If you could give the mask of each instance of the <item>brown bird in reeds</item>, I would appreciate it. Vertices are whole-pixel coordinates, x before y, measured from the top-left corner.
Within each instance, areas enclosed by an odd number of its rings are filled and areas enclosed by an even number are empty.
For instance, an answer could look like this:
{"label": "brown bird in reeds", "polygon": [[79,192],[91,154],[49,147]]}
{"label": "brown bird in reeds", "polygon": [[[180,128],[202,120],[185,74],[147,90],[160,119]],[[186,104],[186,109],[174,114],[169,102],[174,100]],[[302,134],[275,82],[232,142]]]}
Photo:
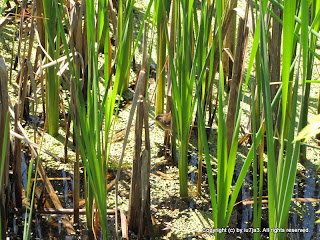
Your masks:
{"label": "brown bird in reeds", "polygon": [[157,115],[155,119],[157,123],[161,126],[162,129],[166,130],[171,131],[172,127],[172,120],[171,111],[168,113],[166,113]]}
{"label": "brown bird in reeds", "polygon": [[[170,156],[172,152],[171,147],[170,141],[172,134],[172,118],[171,111],[168,113],[160,114],[156,116],[155,120],[158,124],[163,130],[168,131],[166,135],[165,136],[164,143],[164,147],[165,145],[167,149],[168,148],[171,153],[168,155]],[[166,153],[166,148],[165,151]]]}

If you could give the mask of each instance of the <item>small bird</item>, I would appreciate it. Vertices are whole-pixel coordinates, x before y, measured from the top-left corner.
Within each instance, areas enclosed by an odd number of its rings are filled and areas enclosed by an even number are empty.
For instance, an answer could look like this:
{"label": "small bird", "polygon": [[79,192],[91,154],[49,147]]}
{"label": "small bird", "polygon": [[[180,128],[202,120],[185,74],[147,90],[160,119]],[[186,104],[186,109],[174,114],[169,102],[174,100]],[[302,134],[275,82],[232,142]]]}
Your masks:
{"label": "small bird", "polygon": [[172,136],[172,118],[171,111],[168,113],[160,114],[156,116],[155,120],[158,124],[163,130],[167,131],[165,137],[164,142],[165,150],[164,154],[168,153],[166,150],[168,149],[170,153],[169,156],[171,155],[172,151],[171,149],[172,145],[170,144],[170,140]]}
{"label": "small bird", "polygon": [[171,111],[168,113],[166,113],[157,115],[155,119],[158,124],[165,130],[169,130],[169,132],[172,128],[172,120]]}

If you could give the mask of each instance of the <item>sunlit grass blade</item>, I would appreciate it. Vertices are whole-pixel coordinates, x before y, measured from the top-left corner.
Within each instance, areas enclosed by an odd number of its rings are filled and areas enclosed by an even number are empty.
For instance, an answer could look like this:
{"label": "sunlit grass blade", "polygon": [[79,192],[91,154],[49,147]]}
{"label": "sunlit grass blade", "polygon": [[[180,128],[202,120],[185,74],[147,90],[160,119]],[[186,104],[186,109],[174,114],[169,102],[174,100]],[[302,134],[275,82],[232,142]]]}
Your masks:
{"label": "sunlit grass blade", "polygon": [[[264,16],[264,12],[262,4],[260,6],[260,44],[261,62],[261,66],[259,66],[261,70],[262,87],[263,97],[263,102],[265,118],[265,122],[267,139],[267,152],[268,158],[267,162],[268,176],[268,189],[269,199],[268,203],[269,207],[269,228],[275,228],[278,214],[277,213],[277,202],[278,198],[276,182],[276,167],[275,150],[273,136],[273,124],[271,104],[270,78],[269,73],[268,61],[266,35]],[[273,231],[270,234],[271,239],[273,239]]]}
{"label": "sunlit grass blade", "polygon": [[[5,164],[7,156],[7,148],[9,140],[9,125],[10,119],[8,111],[5,115],[4,129],[3,136],[2,142],[1,151],[1,156],[0,175],[0,196],[3,196],[3,190],[4,192],[3,185],[3,180],[4,176]],[[3,236],[4,233],[1,231],[5,230],[4,227],[6,225],[3,221],[2,222],[3,218],[1,215],[1,210],[0,213],[0,236]]]}
{"label": "sunlit grass blade", "polygon": [[[261,215],[262,208],[258,208],[258,192],[261,193],[260,189],[258,187],[258,178],[257,180],[258,174],[258,167],[257,156],[255,153],[253,156],[253,165],[252,163],[253,169],[253,197],[254,201],[253,208],[253,224],[254,228],[260,228],[261,223],[261,219],[258,216]],[[254,84],[252,84],[251,89],[251,109],[252,129],[252,145],[253,149],[256,149],[256,119],[255,115],[256,117],[255,111],[256,113],[254,97],[255,95],[255,89]],[[260,239],[260,232],[256,232],[258,233],[254,233],[254,238],[255,240]]]}
{"label": "sunlit grass blade", "polygon": [[[281,108],[282,113],[281,134],[281,146],[285,146],[283,142],[285,137],[287,137],[287,133],[288,117],[287,110],[291,113],[291,107],[290,103],[292,94],[290,90],[292,85],[289,81],[290,77],[290,72],[292,60],[292,55],[294,44],[295,21],[294,19],[296,8],[296,0],[289,0],[285,2],[283,16],[283,33],[282,37],[283,43],[282,71],[281,75],[282,79],[283,90],[282,99],[282,110]],[[281,169],[283,157],[282,159],[283,153],[282,155],[283,148],[280,148],[279,159],[279,164]],[[288,105],[289,109],[286,109]]]}
{"label": "sunlit grass blade", "polygon": [[167,19],[166,14],[167,16],[166,5],[170,2],[165,0],[156,0],[154,6],[155,9],[154,20],[156,22],[157,30],[157,79],[156,102],[156,106],[155,115],[163,113],[164,106],[165,90],[165,75],[166,53],[166,45],[165,34],[167,26],[166,19]]}
{"label": "sunlit grass blade", "polygon": [[[60,105],[59,96],[60,80],[56,73],[57,73],[55,66],[47,68],[46,79],[46,102],[47,114],[48,122],[47,120],[49,134],[53,135],[53,136],[58,134],[59,120],[59,113]],[[60,28],[57,28],[56,19],[56,11],[54,11],[56,3],[56,0],[43,0],[43,4],[45,19],[44,21],[46,30],[45,32],[46,42],[46,50],[52,59],[56,59],[60,57],[59,55],[60,45],[60,38],[55,38],[61,34],[59,34]]]}
{"label": "sunlit grass blade", "polygon": [[[278,169],[279,172],[281,172],[281,178],[278,183],[279,193],[279,206],[277,206],[279,215],[278,218],[279,225],[277,227],[285,229],[287,225],[287,223],[293,190],[295,182],[298,159],[300,147],[300,141],[293,143],[295,131],[297,127],[296,118],[297,112],[298,86],[299,71],[297,72],[293,96],[291,118],[288,137],[286,144],[286,151],[284,164],[282,169]],[[278,237],[280,239],[285,237],[285,233],[280,233]],[[301,120],[300,125],[301,127]]]}
{"label": "sunlit grass blade", "polygon": [[121,11],[119,15],[118,22],[118,32],[117,40],[118,38],[117,53],[117,57],[116,61],[118,65],[116,72],[116,79],[119,79],[118,94],[122,91],[127,91],[129,84],[129,72],[127,71],[127,67],[131,62],[132,43],[133,25],[133,12],[132,14],[134,4],[134,0],[125,1],[125,6],[122,14],[122,0],[119,3],[119,12]]}

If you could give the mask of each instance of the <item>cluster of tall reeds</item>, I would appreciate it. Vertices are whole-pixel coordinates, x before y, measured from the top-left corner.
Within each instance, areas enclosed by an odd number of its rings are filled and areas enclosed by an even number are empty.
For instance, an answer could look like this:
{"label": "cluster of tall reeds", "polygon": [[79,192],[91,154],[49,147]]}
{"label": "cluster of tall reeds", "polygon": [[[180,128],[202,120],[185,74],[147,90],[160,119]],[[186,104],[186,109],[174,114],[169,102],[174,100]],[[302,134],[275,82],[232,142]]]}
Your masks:
{"label": "cluster of tall reeds", "polygon": [[[224,1],[202,1],[200,15],[198,15],[195,1],[176,1],[171,25],[177,32],[169,40],[174,42],[174,48],[167,47],[172,85],[173,114],[178,134],[180,196],[188,197],[188,145],[191,122],[196,109],[200,140],[199,149],[200,154],[203,147],[205,157],[214,218],[214,228],[227,227],[234,205],[244,179],[253,160],[254,194],[254,227],[261,227],[261,211],[262,183],[264,161],[267,161],[268,182],[269,228],[286,228],[301,144],[299,141],[293,142],[294,137],[306,122],[308,112],[310,88],[314,58],[319,58],[315,49],[315,43],[319,36],[319,1],[302,2],[287,1],[282,5],[275,1],[256,1],[251,16],[253,24],[252,33],[253,41],[247,68],[246,81],[242,81],[242,71],[237,85],[231,86],[231,93],[236,86],[236,100],[231,103],[236,105],[234,121],[227,126],[225,111],[225,84],[223,58],[224,39],[235,10],[229,7],[234,6],[235,0],[228,3]],[[251,137],[253,143],[240,172],[234,188],[232,186],[237,153],[243,97],[249,87],[248,80],[255,65],[255,81],[251,87],[252,91],[252,122]],[[206,106],[208,98],[205,94],[210,85],[210,81],[215,81],[216,70],[218,74],[218,129],[216,177],[213,177],[212,163],[210,159],[205,128],[205,120]],[[269,62],[269,56],[276,54],[274,45],[281,43],[268,40],[276,37],[276,30],[271,37],[269,29],[280,25],[282,40],[282,49],[278,47],[278,67]],[[164,16],[166,12],[164,2],[157,7],[156,16]],[[267,157],[263,158],[263,136],[266,132]],[[270,232],[271,239],[283,239],[284,233],[276,234]],[[160,65],[157,73],[160,79],[164,67]],[[163,46],[158,41],[158,59]],[[276,66],[278,70],[276,85],[270,85],[277,75]],[[233,58],[239,58],[240,51],[235,51]],[[245,18],[245,27],[248,19],[248,5]],[[298,101],[302,102],[301,109],[297,111]],[[158,38],[162,29],[158,23]],[[302,75],[298,69],[302,61]],[[216,234],[220,240],[225,234]],[[283,18],[278,16],[277,12],[283,13]],[[302,91],[302,97],[298,97],[298,91]],[[259,233],[255,233],[255,239],[259,239]],[[235,43],[241,35],[239,30]],[[237,74],[235,65],[232,74]],[[246,62],[242,60],[240,70]],[[233,129],[230,136],[229,128]],[[166,37],[169,44],[168,32]],[[228,143],[229,134],[231,141]]]}
{"label": "cluster of tall reeds", "polygon": [[[119,2],[118,28],[113,31],[117,34],[116,53],[112,53],[109,23],[110,19],[107,0],[101,1],[86,1],[81,3],[82,13],[78,15],[79,19],[70,19],[63,2],[65,1],[54,0],[50,1],[43,1],[46,20],[46,41],[47,51],[54,60],[64,56],[69,70],[70,88],[71,93],[70,108],[77,148],[80,153],[82,162],[85,168],[85,192],[87,225],[90,230],[93,226],[101,226],[101,233],[95,232],[108,240],[107,207],[106,203],[107,195],[107,185],[108,159],[110,148],[110,137],[114,120],[114,113],[116,108],[117,94],[122,92],[127,86],[129,68],[132,57],[131,41],[132,37],[132,13],[134,1],[125,2],[123,10],[121,1]],[[53,111],[59,112],[59,90],[60,86],[57,73],[57,67],[50,67],[47,72],[47,108],[49,133],[57,134],[58,116]],[[98,59],[102,45],[104,71],[103,82],[99,73]],[[111,77],[111,63],[114,55],[117,66],[115,78]],[[96,208],[98,214],[93,214]],[[75,26],[77,21],[79,27]]]}
{"label": "cluster of tall reeds", "polygon": [[[310,88],[310,84],[307,80],[311,81],[314,57],[314,48],[312,43],[315,37],[311,30],[319,31],[319,27],[315,27],[319,24],[315,17],[320,13],[314,9],[319,9],[319,1],[306,2],[286,1],[283,6],[277,5],[283,10],[282,51],[282,56],[281,63],[282,69],[280,78],[281,80],[281,103],[278,107],[281,114],[278,115],[279,122],[274,129],[271,105],[270,77],[267,42],[268,36],[267,25],[265,21],[265,15],[267,10],[267,3],[261,2],[259,6],[259,17],[257,27],[260,27],[260,39],[259,50],[260,64],[256,66],[260,71],[261,86],[264,106],[266,135],[267,137],[267,156],[269,208],[269,227],[286,229],[289,211],[295,181],[297,165],[299,159],[300,145],[300,141],[293,141],[296,134],[306,122],[308,112]],[[285,233],[274,234],[272,231],[270,234],[271,239],[284,239]],[[280,138],[276,141],[274,140],[277,135],[276,131],[280,131]],[[298,100],[301,102],[301,110],[297,112]],[[302,74],[300,74],[300,62],[302,62]],[[298,97],[299,88],[301,91],[301,97]],[[311,8],[311,16],[308,15]],[[300,21],[297,16],[302,17]],[[304,160],[302,155],[301,161]]]}
{"label": "cluster of tall reeds", "polygon": [[[101,226],[103,239],[108,239],[108,228],[106,211],[107,185],[108,160],[111,147],[111,137],[115,120],[115,115],[118,106],[117,103],[123,91],[127,89],[128,83],[129,70],[133,57],[133,53],[142,34],[143,24],[141,26],[133,48],[132,45],[133,13],[134,1],[119,2],[118,16],[117,20],[119,24],[113,24],[118,27],[112,31],[109,26],[110,16],[110,10],[108,7],[108,1],[88,1],[85,2],[85,31],[86,45],[84,45],[88,57],[88,72],[86,90],[87,88],[87,99],[84,98],[78,72],[74,70],[80,67],[75,63],[76,55],[73,51],[73,46],[70,42],[68,43],[65,36],[61,35],[65,53],[68,57],[70,51],[73,55],[73,59],[68,58],[71,75],[70,78],[73,86],[74,98],[70,100],[70,108],[72,115],[77,142],[77,146],[81,154],[82,162],[85,168],[85,178],[86,208],[87,224],[90,230],[93,226]],[[102,86],[101,77],[99,73],[98,61],[99,53],[98,48],[101,43],[103,47],[104,82]],[[63,11],[63,3],[60,1],[60,7],[57,6],[59,19],[66,20],[58,23],[58,26],[69,25],[66,17]],[[116,41],[115,51],[112,53],[110,34],[117,34]],[[110,63],[115,61],[116,69],[114,79],[112,76]],[[94,206],[97,206],[99,216],[92,216]],[[146,18],[150,11],[151,1],[146,13]],[[103,88],[104,95],[100,95],[102,88]]]}
{"label": "cluster of tall reeds", "polygon": [[128,67],[131,63],[132,48],[133,38],[133,16],[132,12],[134,1],[135,0],[125,1],[119,0],[119,4],[118,19],[117,38],[118,42],[117,44],[118,48],[117,51],[118,56],[117,61],[116,78],[119,78],[119,82],[120,81],[118,90],[119,94],[122,90],[128,90],[129,82],[129,71]]}

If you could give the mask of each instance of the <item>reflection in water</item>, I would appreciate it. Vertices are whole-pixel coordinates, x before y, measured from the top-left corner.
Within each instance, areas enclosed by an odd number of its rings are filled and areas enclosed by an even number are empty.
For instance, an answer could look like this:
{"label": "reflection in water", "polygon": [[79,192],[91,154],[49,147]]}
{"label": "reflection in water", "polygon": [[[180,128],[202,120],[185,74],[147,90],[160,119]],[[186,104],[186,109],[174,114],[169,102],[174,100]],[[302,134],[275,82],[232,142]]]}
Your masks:
{"label": "reflection in water", "polygon": [[68,185],[67,180],[66,181],[67,176],[66,172],[62,170],[61,173],[62,171],[63,185],[64,193],[64,197],[65,203],[68,203],[68,193],[69,189]]}
{"label": "reflection in water", "polygon": [[[21,168],[22,174],[22,179],[24,187],[24,189],[27,189],[27,183],[28,179],[27,181],[28,175],[27,177],[28,169],[27,163],[26,160],[27,162],[27,157],[25,153],[23,151],[21,154],[22,160],[22,164]],[[28,162],[29,160],[31,158],[28,158]]]}
{"label": "reflection in water", "polygon": [[[247,229],[252,226],[249,225],[249,220],[253,219],[253,214],[251,206],[247,205],[243,205],[242,210],[242,214],[241,229]],[[241,189],[242,195],[242,200],[246,200],[249,199],[252,193],[250,193],[249,184],[251,184],[251,182],[249,178],[249,174],[248,173],[243,184],[242,191]]]}
{"label": "reflection in water", "polygon": [[36,222],[35,225],[36,231],[38,235],[37,237],[40,237],[38,238],[43,239],[41,224],[41,216],[39,214],[35,214],[35,218]]}
{"label": "reflection in water", "polygon": [[[293,229],[308,229],[308,232],[296,233],[287,233],[287,239],[306,239],[311,240],[316,239],[320,239],[320,224],[316,224],[315,221],[320,218],[320,216],[315,214],[318,209],[319,211],[319,203],[305,202],[296,201],[298,202],[291,202],[291,206],[288,223],[288,228]],[[306,179],[297,179],[294,187],[293,198],[312,198],[319,199],[320,197],[319,177],[314,171],[305,171]],[[231,221],[228,227],[240,227],[244,229],[252,227],[253,217],[253,205],[248,205],[238,204],[234,209],[232,218],[240,220],[241,224],[233,226]],[[242,201],[250,199],[253,195],[252,182],[252,172],[248,173],[242,186],[242,189],[239,194],[238,200]],[[268,222],[268,215],[267,210],[263,210],[262,216],[262,230],[263,228],[264,222]],[[251,235],[243,234],[242,238],[249,239],[253,236]],[[236,167],[236,176],[238,176],[240,167]]]}
{"label": "reflection in water", "polygon": [[[297,226],[298,224],[298,215],[296,214],[292,214],[291,217],[289,215],[289,224],[290,224],[289,226],[290,228],[294,226]],[[296,184],[294,185],[293,196],[298,196],[298,185]],[[299,233],[292,233],[291,236],[296,239],[300,238],[299,237]],[[296,204],[294,203],[293,203],[294,205]]]}
{"label": "reflection in water", "polygon": [[[306,233],[303,233],[303,239],[310,240],[312,236],[314,231],[315,213],[312,203],[308,202],[307,201],[304,205],[306,206],[306,210],[304,214],[303,224],[303,228],[310,230]],[[306,175],[305,185],[304,198],[314,198],[315,194],[315,175],[310,173],[308,172],[310,171],[306,171],[305,175]]]}

